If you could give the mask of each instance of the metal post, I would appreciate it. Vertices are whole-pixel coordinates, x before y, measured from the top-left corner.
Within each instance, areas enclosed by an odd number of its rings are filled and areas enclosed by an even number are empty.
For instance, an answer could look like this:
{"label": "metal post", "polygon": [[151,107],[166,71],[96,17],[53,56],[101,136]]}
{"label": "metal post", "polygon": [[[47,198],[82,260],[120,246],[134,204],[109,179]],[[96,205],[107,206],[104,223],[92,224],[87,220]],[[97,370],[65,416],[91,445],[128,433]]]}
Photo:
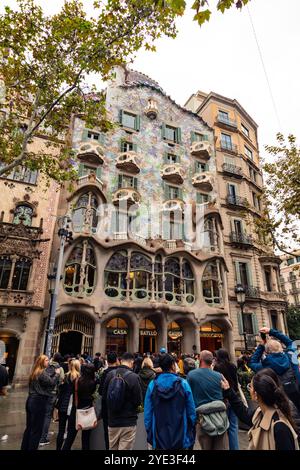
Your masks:
{"label": "metal post", "polygon": [[247,336],[245,329],[244,314],[244,305],[245,304],[241,303],[241,313],[242,317],[243,331],[245,347],[245,351],[247,352],[248,351]]}
{"label": "metal post", "polygon": [[55,287],[53,292],[51,305],[49,317],[49,323],[47,335],[47,340],[46,344],[45,353],[49,358],[51,354],[52,341],[55,321],[57,300],[59,290],[61,273],[62,269],[65,242],[68,235],[67,229],[67,225],[68,217],[64,215],[63,220],[63,224],[62,229],[59,230],[60,242],[59,254],[56,273],[55,282]]}

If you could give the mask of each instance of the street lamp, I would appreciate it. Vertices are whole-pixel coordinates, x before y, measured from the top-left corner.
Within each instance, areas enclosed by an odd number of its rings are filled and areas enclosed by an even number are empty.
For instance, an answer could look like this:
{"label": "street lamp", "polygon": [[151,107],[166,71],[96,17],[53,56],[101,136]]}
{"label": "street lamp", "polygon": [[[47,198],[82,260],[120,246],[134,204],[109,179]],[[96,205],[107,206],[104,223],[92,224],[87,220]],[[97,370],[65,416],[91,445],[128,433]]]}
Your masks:
{"label": "street lamp", "polygon": [[243,328],[243,333],[245,346],[245,350],[248,351],[247,336],[245,329],[244,314],[244,309],[246,294],[246,292],[244,288],[241,284],[237,284],[237,285],[235,288],[235,293],[237,297],[237,301],[241,309],[242,322]]}
{"label": "street lamp", "polygon": [[48,275],[49,284],[49,290],[51,297],[50,305],[50,309],[47,328],[44,352],[49,358],[51,354],[52,341],[55,321],[57,300],[61,278],[65,243],[67,241],[73,241],[72,232],[68,230],[69,228],[68,222],[72,222],[68,216],[59,217],[58,224],[59,227],[58,234],[60,241],[59,253],[56,271],[54,268],[52,273]]}
{"label": "street lamp", "polygon": [[50,302],[48,318],[46,331],[44,343],[43,353],[46,354],[46,350],[48,338],[50,319],[50,313],[52,308],[53,298],[54,291],[55,287],[56,272],[57,270],[53,263],[50,263],[49,268],[50,266],[50,272],[47,276],[48,282],[48,292],[50,295]]}

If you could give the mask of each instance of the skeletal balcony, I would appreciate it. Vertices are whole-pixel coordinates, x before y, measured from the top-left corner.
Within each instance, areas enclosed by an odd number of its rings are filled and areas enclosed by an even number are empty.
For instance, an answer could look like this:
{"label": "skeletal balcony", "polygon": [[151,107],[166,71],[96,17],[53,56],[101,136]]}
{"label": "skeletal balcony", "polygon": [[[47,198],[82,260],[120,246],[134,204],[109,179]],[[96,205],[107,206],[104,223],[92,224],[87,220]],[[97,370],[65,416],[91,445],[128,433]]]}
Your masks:
{"label": "skeletal balcony", "polygon": [[201,189],[205,191],[211,191],[213,188],[213,177],[210,173],[206,172],[202,172],[200,173],[196,173],[192,179],[192,183],[194,187]]}
{"label": "skeletal balcony", "polygon": [[140,195],[135,189],[131,188],[122,188],[115,191],[112,201],[114,205],[118,205],[123,204],[127,206],[136,205],[134,204],[139,205],[141,199]]}
{"label": "skeletal balcony", "polygon": [[98,160],[97,163],[101,163],[102,164],[104,160],[103,159],[104,152],[103,148],[99,143],[95,141],[90,141],[92,142],[85,142],[81,144],[78,150],[78,157],[79,159],[83,159],[87,162],[91,161],[91,163],[95,163],[95,157],[99,159]]}
{"label": "skeletal balcony", "polygon": [[131,173],[136,174],[140,172],[140,165],[138,157],[136,152],[132,151],[128,151],[126,152],[120,153],[117,158],[116,165],[117,168]]}
{"label": "skeletal balcony", "polygon": [[183,168],[180,164],[176,163],[172,163],[174,164],[170,164],[164,165],[161,171],[161,178],[175,184],[183,184],[184,172]]}
{"label": "skeletal balcony", "polygon": [[191,153],[193,156],[205,158],[206,160],[210,159],[211,154],[212,150],[211,146],[208,141],[197,141],[193,142],[190,149]]}

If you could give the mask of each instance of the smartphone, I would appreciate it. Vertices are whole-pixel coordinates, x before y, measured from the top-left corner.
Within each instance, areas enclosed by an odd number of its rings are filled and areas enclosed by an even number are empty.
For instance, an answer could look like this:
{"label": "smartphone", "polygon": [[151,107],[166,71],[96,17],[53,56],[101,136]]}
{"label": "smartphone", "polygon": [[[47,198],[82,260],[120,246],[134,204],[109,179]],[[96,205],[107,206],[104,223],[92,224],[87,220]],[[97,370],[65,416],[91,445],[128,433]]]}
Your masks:
{"label": "smartphone", "polygon": [[266,333],[262,333],[261,331],[260,335],[262,340],[265,341],[266,341],[267,336]]}

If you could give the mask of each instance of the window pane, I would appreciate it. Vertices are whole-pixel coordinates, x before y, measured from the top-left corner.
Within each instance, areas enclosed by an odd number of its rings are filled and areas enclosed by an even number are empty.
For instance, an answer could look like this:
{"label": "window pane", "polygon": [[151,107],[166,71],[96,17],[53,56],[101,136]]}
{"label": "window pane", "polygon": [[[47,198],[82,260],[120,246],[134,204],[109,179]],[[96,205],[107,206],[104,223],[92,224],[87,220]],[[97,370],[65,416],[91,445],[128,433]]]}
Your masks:
{"label": "window pane", "polygon": [[22,219],[23,224],[27,226],[31,226],[32,220],[33,210],[31,207],[24,205],[20,205],[16,207],[14,219],[13,222],[15,224],[19,224]]}
{"label": "window pane", "polygon": [[26,290],[29,276],[30,266],[30,262],[28,261],[21,260],[16,262],[15,268],[13,276],[12,287],[13,290]]}
{"label": "window pane", "polygon": [[166,139],[170,140],[174,142],[176,141],[176,128],[170,127],[172,126],[166,126],[165,133]]}
{"label": "window pane", "polygon": [[4,258],[0,260],[0,288],[2,289],[6,289],[8,285],[11,268],[11,260],[7,258]]}
{"label": "window pane", "polygon": [[122,122],[123,126],[128,127],[134,129],[135,129],[135,124],[136,116],[128,113],[127,112],[123,112],[123,117]]}

